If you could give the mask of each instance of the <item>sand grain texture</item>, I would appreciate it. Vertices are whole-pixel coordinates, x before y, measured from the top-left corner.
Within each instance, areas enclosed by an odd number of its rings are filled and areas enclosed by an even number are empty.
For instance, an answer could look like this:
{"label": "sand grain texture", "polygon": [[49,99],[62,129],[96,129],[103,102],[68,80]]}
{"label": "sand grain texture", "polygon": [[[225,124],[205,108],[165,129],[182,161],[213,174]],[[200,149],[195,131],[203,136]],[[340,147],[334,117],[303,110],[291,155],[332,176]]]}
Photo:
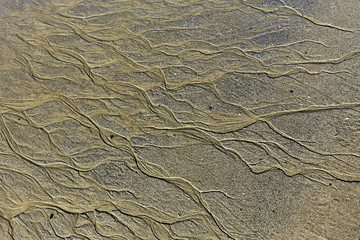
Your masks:
{"label": "sand grain texture", "polygon": [[14,1],[0,0],[0,239],[247,239],[360,239],[360,33],[360,8],[357,1],[304,1],[177,0],[92,1],[54,0]]}

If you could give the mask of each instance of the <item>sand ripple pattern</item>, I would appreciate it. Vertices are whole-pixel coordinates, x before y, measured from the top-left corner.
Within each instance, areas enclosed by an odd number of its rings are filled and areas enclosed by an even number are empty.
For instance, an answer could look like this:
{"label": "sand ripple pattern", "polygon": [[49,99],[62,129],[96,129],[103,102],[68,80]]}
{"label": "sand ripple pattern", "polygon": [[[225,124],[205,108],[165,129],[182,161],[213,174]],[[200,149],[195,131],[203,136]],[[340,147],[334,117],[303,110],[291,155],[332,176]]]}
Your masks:
{"label": "sand ripple pattern", "polygon": [[249,225],[239,211],[249,207],[242,197],[242,180],[259,177],[266,173],[277,172],[290,177],[300,176],[307,181],[327,186],[333,181],[360,182],[360,130],[359,31],[354,27],[326,23],[305,14],[281,1],[198,1],[191,0],[135,1],[93,1],[30,2],[21,12],[13,11],[0,18],[0,218],[0,239],[267,239]]}

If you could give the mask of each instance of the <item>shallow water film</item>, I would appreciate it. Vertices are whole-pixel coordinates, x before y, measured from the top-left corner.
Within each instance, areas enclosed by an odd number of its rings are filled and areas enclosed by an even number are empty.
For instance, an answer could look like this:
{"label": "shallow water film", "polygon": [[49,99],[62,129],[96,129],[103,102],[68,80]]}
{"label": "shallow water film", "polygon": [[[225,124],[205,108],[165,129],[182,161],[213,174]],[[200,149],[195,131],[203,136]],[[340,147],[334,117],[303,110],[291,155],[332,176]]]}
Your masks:
{"label": "shallow water film", "polygon": [[0,0],[0,239],[102,239],[247,239],[360,239],[360,6],[357,1],[325,0],[128,0],[61,0]]}

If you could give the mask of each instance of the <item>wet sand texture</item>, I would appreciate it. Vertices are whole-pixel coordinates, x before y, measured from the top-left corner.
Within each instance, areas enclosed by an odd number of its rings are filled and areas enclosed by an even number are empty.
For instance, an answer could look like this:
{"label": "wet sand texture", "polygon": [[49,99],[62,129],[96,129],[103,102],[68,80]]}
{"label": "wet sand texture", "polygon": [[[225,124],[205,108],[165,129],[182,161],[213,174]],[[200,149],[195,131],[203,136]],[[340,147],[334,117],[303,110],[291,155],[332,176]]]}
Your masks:
{"label": "wet sand texture", "polygon": [[163,0],[21,1],[0,0],[0,239],[130,239],[360,239],[360,47],[360,6],[358,1],[319,1]]}

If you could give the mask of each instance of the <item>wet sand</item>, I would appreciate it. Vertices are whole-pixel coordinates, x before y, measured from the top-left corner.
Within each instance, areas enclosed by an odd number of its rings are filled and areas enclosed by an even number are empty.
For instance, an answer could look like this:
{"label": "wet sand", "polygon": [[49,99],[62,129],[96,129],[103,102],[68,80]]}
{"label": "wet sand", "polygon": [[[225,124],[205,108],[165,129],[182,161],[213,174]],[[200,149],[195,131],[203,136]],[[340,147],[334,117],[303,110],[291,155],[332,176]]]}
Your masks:
{"label": "wet sand", "polygon": [[0,197],[0,239],[257,239],[360,239],[360,223],[360,6],[357,1],[319,1],[203,0],[66,1],[52,0],[16,1],[0,0]]}

